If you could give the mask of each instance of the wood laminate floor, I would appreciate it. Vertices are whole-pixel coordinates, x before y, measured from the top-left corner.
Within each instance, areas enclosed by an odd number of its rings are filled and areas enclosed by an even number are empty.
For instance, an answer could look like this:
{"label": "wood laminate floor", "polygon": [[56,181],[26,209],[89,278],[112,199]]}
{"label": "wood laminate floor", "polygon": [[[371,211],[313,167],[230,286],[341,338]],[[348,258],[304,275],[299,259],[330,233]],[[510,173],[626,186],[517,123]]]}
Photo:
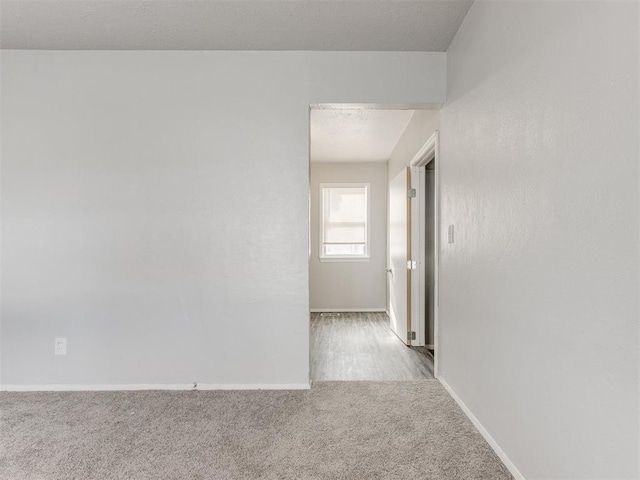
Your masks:
{"label": "wood laminate floor", "polygon": [[311,313],[311,379],[317,381],[326,381],[330,380],[353,381],[363,380],[380,381],[424,380],[434,379],[427,354],[408,347],[391,331],[386,313],[342,313],[338,316],[329,316],[318,313]]}

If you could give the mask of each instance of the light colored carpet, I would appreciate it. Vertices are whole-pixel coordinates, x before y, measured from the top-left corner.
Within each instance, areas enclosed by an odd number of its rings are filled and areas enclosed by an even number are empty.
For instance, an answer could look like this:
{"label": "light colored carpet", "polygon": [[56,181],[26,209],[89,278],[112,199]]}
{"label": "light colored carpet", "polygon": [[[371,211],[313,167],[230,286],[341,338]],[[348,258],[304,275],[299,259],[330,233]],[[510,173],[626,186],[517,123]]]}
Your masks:
{"label": "light colored carpet", "polygon": [[495,454],[438,381],[412,382],[316,382],[310,391],[111,392],[0,393],[0,478],[5,479],[313,479],[476,479],[499,480],[512,478]]}

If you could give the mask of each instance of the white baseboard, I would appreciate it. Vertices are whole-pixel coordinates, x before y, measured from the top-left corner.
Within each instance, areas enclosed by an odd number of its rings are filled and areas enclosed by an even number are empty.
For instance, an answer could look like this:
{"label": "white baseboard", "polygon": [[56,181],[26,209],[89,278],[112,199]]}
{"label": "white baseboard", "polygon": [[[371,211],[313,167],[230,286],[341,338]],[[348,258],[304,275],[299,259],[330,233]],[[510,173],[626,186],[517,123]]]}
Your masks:
{"label": "white baseboard", "polygon": [[342,308],[325,308],[321,309],[310,309],[310,313],[333,313],[331,312],[340,313],[349,313],[351,312],[356,313],[361,312],[365,313],[374,312],[383,312],[387,311],[383,308],[350,308],[346,309]]}
{"label": "white baseboard", "polygon": [[69,385],[65,384],[47,385],[0,385],[0,391],[14,392],[79,391],[140,391],[159,390],[186,391],[195,390],[199,391],[220,390],[302,390],[311,388],[309,383],[280,384],[201,384],[199,383],[195,389],[192,384],[127,384],[105,385]]}
{"label": "white baseboard", "polygon": [[515,480],[526,480],[522,474],[498,444],[480,422],[466,405],[441,376],[437,378],[443,386],[457,403],[469,419],[508,469],[513,476]]}

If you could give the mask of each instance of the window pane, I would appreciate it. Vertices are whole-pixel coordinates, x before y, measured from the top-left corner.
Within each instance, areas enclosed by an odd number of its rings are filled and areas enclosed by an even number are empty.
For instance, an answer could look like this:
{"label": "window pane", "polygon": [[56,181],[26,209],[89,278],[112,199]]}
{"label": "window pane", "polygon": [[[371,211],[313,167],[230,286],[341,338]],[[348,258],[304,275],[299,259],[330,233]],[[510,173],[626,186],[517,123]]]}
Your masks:
{"label": "window pane", "polygon": [[363,186],[351,187],[336,187],[322,187],[323,216],[321,228],[323,241],[322,252],[324,256],[364,256],[367,252],[367,188]]}
{"label": "window pane", "polygon": [[360,223],[325,222],[325,233],[324,237],[325,243],[364,243],[365,241],[366,224],[364,222]]}
{"label": "window pane", "polygon": [[354,244],[349,245],[343,244],[324,244],[324,254],[328,256],[334,255],[339,256],[347,256],[352,255],[363,256],[365,253],[365,245],[363,244],[356,245]]}
{"label": "window pane", "polygon": [[331,187],[324,189],[323,195],[324,199],[324,243],[364,243],[366,239],[366,187]]}

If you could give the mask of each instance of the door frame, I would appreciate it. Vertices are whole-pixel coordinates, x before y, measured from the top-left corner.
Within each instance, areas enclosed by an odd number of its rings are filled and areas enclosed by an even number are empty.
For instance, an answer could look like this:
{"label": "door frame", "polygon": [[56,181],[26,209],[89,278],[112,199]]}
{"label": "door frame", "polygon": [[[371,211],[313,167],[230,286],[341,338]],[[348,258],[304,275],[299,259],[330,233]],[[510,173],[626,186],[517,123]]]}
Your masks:
{"label": "door frame", "polygon": [[[411,188],[416,190],[415,199],[418,203],[418,208],[412,209],[411,230],[411,258],[418,260],[417,269],[411,270],[413,277],[411,292],[411,302],[414,306],[411,311],[411,324],[415,330],[423,334],[426,328],[425,319],[426,308],[425,293],[425,242],[424,235],[426,224],[426,217],[424,207],[425,184],[423,175],[420,182],[412,182]],[[440,213],[439,159],[439,131],[435,130],[431,136],[415,155],[410,163],[410,168],[424,168],[428,164],[434,161],[434,220],[435,228],[434,251],[434,296],[436,300],[434,308],[434,377],[438,379],[440,353],[439,330],[439,289]]]}

